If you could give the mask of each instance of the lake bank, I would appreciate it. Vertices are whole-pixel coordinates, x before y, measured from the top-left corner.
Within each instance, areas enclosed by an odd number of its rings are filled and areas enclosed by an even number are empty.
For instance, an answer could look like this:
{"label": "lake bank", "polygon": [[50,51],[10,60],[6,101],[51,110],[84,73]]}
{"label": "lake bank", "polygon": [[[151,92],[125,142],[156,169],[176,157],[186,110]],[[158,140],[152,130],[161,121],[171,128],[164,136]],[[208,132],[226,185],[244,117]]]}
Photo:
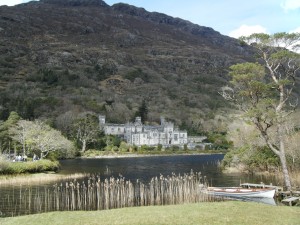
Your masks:
{"label": "lake bank", "polygon": [[119,154],[121,153],[104,152],[104,153],[97,155],[84,155],[78,158],[89,159],[97,159],[106,158],[104,159],[113,158],[127,158],[146,157],[165,156],[171,156],[190,155],[204,155],[221,154],[225,154],[221,152],[191,152],[173,153],[158,153],[160,154],[154,153],[125,153]]}
{"label": "lake bank", "polygon": [[73,225],[90,224],[98,224],[102,222],[105,224],[141,225],[180,224],[187,224],[191,225],[195,224],[208,224],[212,225],[223,224],[263,225],[267,224],[272,225],[282,225],[286,224],[295,225],[299,225],[300,211],[300,207],[272,206],[257,203],[229,201],[227,202],[201,203],[177,205],[159,206],[136,207],[98,211],[85,211],[63,212],[54,212],[8,218],[0,218],[0,224],[5,225],[22,224],[24,225],[28,224],[32,225],[39,224],[50,225],[54,224],[61,225],[73,223]]}

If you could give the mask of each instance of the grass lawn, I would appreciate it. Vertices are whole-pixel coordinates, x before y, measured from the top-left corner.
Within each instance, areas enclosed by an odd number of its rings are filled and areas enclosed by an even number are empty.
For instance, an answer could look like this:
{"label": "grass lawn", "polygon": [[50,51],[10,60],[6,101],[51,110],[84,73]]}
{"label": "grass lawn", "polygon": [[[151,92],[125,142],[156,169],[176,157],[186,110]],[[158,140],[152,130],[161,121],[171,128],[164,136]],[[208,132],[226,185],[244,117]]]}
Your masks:
{"label": "grass lawn", "polygon": [[280,225],[300,225],[300,207],[276,206],[271,206],[257,203],[237,202],[215,202],[213,203],[204,203],[180,205],[162,206],[139,207],[118,209],[97,211],[55,212],[9,218],[0,218],[0,225],[18,224],[43,225],[58,225],[62,224],[81,225],[105,224],[109,225],[118,224],[138,225],[149,224],[153,225],[168,224],[178,224],[182,225],[189,224],[206,224],[213,225],[211,224],[250,225],[269,225],[273,224]]}

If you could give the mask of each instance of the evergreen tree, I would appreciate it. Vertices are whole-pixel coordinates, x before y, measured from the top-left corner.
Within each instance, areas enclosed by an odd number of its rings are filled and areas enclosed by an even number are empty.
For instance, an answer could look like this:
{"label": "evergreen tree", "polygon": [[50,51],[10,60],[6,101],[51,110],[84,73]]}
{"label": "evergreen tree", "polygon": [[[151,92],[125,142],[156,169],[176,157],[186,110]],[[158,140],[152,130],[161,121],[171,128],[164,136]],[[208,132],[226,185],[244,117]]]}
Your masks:
{"label": "evergreen tree", "polygon": [[141,106],[140,106],[136,115],[136,116],[140,116],[141,118],[142,123],[145,123],[147,121],[148,117],[148,108],[145,100],[143,100]]}
{"label": "evergreen tree", "polygon": [[277,33],[273,35],[261,34],[254,34],[248,37],[242,39],[253,46],[257,51],[259,57],[258,61],[263,64],[255,63],[247,63],[237,64],[230,67],[231,71],[230,74],[232,78],[231,83],[231,87],[224,88],[222,93],[225,98],[234,102],[238,105],[240,110],[243,111],[243,118],[255,125],[266,145],[279,157],[286,186],[288,190],[291,190],[291,183],[287,163],[284,139],[287,134],[285,129],[285,125],[289,117],[294,111],[297,106],[297,99],[294,99],[293,91],[296,87],[300,66],[300,54],[287,50],[299,47],[300,34]]}
{"label": "evergreen tree", "polygon": [[9,134],[9,128],[15,126],[20,119],[20,117],[16,112],[12,111],[9,116],[7,120],[3,122],[0,122],[0,153],[5,151],[9,151],[11,147],[15,144],[13,140],[11,138]]}

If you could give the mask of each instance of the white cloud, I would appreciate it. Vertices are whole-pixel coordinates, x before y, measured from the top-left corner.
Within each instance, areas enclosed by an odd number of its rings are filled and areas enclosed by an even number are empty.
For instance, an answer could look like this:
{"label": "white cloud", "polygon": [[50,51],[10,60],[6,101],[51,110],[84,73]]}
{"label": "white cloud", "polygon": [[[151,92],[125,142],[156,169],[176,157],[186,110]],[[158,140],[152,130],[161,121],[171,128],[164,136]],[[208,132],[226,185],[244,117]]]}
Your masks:
{"label": "white cloud", "polygon": [[229,36],[236,38],[238,38],[242,36],[248,36],[254,33],[268,33],[266,29],[266,28],[262,27],[264,26],[258,25],[254,25],[250,26],[246,25],[242,25],[237,29],[234,30],[229,33]]}
{"label": "white cloud", "polygon": [[300,8],[300,1],[298,0],[286,0],[280,4],[282,5],[281,6],[286,12],[290,10],[295,10],[299,8]]}
{"label": "white cloud", "polygon": [[22,0],[1,0],[0,5],[14,6],[13,5],[24,3],[23,2]]}
{"label": "white cloud", "polygon": [[0,6],[3,5],[12,6],[24,3],[31,1],[38,1],[36,0],[0,0]]}

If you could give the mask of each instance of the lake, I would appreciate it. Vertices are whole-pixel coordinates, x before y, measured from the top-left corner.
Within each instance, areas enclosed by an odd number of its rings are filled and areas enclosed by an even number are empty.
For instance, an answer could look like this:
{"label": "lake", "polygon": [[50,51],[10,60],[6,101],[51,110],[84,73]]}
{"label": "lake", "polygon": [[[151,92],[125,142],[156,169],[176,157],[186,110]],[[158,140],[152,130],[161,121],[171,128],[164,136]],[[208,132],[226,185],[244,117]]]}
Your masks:
{"label": "lake", "polygon": [[[103,180],[110,177],[120,178],[125,176],[125,180],[129,180],[134,184],[138,180],[147,185],[153,177],[158,177],[161,175],[167,177],[173,174],[177,175],[191,172],[191,170],[195,172],[201,172],[202,177],[206,177],[206,180],[210,186],[239,186],[240,182],[258,183],[260,182],[269,183],[273,180],[267,180],[263,177],[241,174],[225,174],[221,172],[219,165],[224,156],[223,154],[213,154],[211,155],[185,155],[163,156],[130,157],[120,158],[79,159],[65,160],[61,161],[61,167],[60,174],[88,173],[95,174]],[[61,181],[57,182],[58,186],[52,182],[39,185],[35,185],[29,188],[25,186],[20,187],[0,186],[0,216],[9,216],[36,213],[36,212],[49,211],[54,210],[53,198],[53,194],[60,192],[60,197],[64,198],[64,195],[60,187]],[[46,206],[40,206],[47,202]]]}
{"label": "lake", "polygon": [[192,170],[196,172],[201,172],[207,179],[207,180],[211,186],[239,186],[240,182],[248,182],[252,183],[257,182],[263,182],[270,183],[271,181],[259,176],[240,174],[226,174],[222,173],[218,166],[223,158],[224,154],[212,154],[210,155],[185,155],[163,156],[130,157],[122,158],[110,158],[88,159],[74,159],[61,161],[61,169],[59,173],[63,174],[82,173],[84,172],[89,173],[102,174],[103,177],[112,176],[117,177],[121,175],[130,180],[133,181],[137,179],[147,182],[153,177],[159,176],[161,174],[165,176],[171,175],[172,173],[179,174],[188,173]]}

